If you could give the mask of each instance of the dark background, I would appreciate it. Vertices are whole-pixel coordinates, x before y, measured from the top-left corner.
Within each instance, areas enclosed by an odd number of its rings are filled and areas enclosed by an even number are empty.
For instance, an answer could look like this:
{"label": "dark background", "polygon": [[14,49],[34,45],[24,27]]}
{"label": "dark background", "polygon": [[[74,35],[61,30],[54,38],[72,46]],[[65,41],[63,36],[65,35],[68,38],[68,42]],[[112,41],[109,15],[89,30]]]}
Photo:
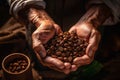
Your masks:
{"label": "dark background", "polygon": [[[101,46],[98,51],[98,53],[96,57],[96,59],[100,61],[100,62],[104,64],[104,71],[102,71],[96,75],[96,77],[91,80],[120,80],[120,23],[116,23],[118,24],[112,26],[108,26],[104,27],[104,30],[103,35],[101,41]],[[9,6],[5,0],[2,1],[0,0],[0,27],[4,25],[11,16],[9,13]],[[0,51],[0,56],[4,54],[5,53],[1,53]]]}

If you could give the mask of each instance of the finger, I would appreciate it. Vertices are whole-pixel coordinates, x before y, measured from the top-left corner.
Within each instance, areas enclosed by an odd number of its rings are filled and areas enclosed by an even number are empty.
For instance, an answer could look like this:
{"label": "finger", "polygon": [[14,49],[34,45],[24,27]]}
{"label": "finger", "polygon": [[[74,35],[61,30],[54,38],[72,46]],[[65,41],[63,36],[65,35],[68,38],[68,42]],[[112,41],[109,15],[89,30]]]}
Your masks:
{"label": "finger", "polygon": [[89,57],[93,57],[95,53],[96,49],[97,50],[100,40],[101,36],[100,37],[100,33],[95,30],[93,30],[91,34],[89,39],[89,43],[86,49],[86,53]]}
{"label": "finger", "polygon": [[60,69],[53,65],[49,66],[48,67],[50,68],[57,71],[62,72],[63,72],[63,69]]}
{"label": "finger", "polygon": [[54,33],[49,30],[43,30],[39,31],[39,40],[44,44],[46,44],[54,35]]}
{"label": "finger", "polygon": [[55,66],[48,66],[52,69],[60,72],[64,72],[65,74],[69,74],[70,72],[70,70],[65,68],[64,69],[60,69]]}
{"label": "finger", "polygon": [[51,30],[51,31],[55,29],[53,24],[48,20],[45,20],[41,22],[42,24],[37,28],[40,30]]}
{"label": "finger", "polygon": [[71,71],[76,71],[78,67],[75,65],[71,65]]}
{"label": "finger", "polygon": [[89,38],[91,32],[91,28],[89,24],[84,23],[79,25],[81,27],[77,27],[77,34],[80,38],[87,39]]}
{"label": "finger", "polygon": [[54,27],[56,31],[56,35],[57,34],[63,33],[63,32],[59,25],[55,24],[54,23]]}
{"label": "finger", "polygon": [[38,40],[38,39],[33,37],[32,40],[33,38],[33,48],[36,54],[37,53],[38,54],[43,58],[46,56],[46,51],[40,40]]}
{"label": "finger", "polygon": [[70,73],[70,69],[65,69],[63,71],[65,74],[69,74]]}
{"label": "finger", "polygon": [[40,25],[41,26],[37,28],[36,33],[40,33],[37,35],[39,35],[38,39],[39,37],[39,41],[40,39],[43,44],[44,44],[48,42],[54,35],[55,33],[55,28],[51,25],[47,25],[45,24],[43,25],[44,24]]}
{"label": "finger", "polygon": [[49,56],[45,58],[44,61],[45,63],[55,65],[57,68],[62,69],[64,68],[64,63],[59,60],[55,58],[49,57]]}
{"label": "finger", "polygon": [[73,33],[77,32],[76,31],[75,27],[71,27],[69,31],[67,32]]}
{"label": "finger", "polygon": [[70,69],[71,68],[71,64],[67,62],[65,62],[64,65],[66,69]]}
{"label": "finger", "polygon": [[78,57],[73,60],[73,63],[77,65],[80,64],[82,67],[82,65],[86,65],[91,63],[93,59],[92,59],[87,55],[83,55],[82,57]]}

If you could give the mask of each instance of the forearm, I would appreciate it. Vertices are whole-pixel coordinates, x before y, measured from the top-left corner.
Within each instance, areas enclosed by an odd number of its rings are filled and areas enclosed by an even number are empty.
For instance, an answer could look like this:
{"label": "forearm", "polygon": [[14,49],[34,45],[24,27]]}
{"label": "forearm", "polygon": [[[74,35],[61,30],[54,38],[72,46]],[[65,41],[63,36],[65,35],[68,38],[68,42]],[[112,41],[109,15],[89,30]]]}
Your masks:
{"label": "forearm", "polygon": [[99,4],[101,5],[94,5],[90,7],[92,8],[89,8],[87,12],[86,12],[84,16],[83,14],[83,16],[78,22],[78,23],[85,22],[92,24],[94,27],[97,27],[103,24],[106,19],[111,16],[111,11],[110,10],[107,6],[103,4],[104,5]]}
{"label": "forearm", "polygon": [[28,18],[28,22],[29,21],[37,27],[42,23],[40,22],[47,20],[53,23],[55,22],[49,17],[49,16],[45,10],[41,8],[42,9],[33,8],[29,8],[27,18]]}
{"label": "forearm", "polygon": [[25,21],[23,20],[27,21],[26,20],[23,16],[25,16],[26,8],[28,8],[28,6],[35,6],[45,8],[45,4],[46,5],[44,1],[42,0],[7,0],[9,4],[10,8],[10,14],[19,21],[23,21],[21,20]]}

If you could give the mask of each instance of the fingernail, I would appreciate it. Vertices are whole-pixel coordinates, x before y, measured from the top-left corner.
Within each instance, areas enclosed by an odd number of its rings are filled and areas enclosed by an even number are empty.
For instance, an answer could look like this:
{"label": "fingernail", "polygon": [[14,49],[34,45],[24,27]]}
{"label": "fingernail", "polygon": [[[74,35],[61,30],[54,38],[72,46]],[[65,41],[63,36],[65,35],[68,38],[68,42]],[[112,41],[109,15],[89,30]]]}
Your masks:
{"label": "fingernail", "polygon": [[64,72],[65,74],[69,74],[70,72],[70,70],[65,70]]}
{"label": "fingernail", "polygon": [[77,66],[76,65],[72,65],[71,67],[71,71],[76,71],[77,70]]}
{"label": "fingernail", "polygon": [[58,67],[61,69],[64,69],[64,65],[62,65]]}

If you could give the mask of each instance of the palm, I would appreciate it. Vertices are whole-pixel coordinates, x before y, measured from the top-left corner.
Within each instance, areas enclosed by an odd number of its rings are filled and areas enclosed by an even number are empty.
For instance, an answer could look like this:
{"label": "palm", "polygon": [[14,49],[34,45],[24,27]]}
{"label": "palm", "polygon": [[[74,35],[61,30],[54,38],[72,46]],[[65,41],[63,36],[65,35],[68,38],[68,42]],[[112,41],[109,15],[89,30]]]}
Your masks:
{"label": "palm", "polygon": [[97,49],[100,39],[100,35],[98,31],[91,25],[87,23],[81,23],[83,24],[76,25],[72,27],[69,31],[70,32],[75,32],[79,37],[88,41],[88,45],[86,49],[85,55],[81,56],[83,57],[78,57],[74,59],[73,63],[78,66],[78,67],[83,65],[90,64],[92,61],[94,57],[95,52]]}
{"label": "palm", "polygon": [[45,49],[43,45],[44,44],[46,44],[54,35],[55,34],[61,32],[61,31],[58,25],[49,23],[50,22],[43,22],[34,32],[32,35],[33,44],[33,48],[35,52],[37,57],[40,62],[41,63],[45,66],[47,66],[51,68],[56,69],[63,68],[64,65],[63,62],[62,62],[59,60],[55,58],[53,58],[49,56],[48,57]]}

